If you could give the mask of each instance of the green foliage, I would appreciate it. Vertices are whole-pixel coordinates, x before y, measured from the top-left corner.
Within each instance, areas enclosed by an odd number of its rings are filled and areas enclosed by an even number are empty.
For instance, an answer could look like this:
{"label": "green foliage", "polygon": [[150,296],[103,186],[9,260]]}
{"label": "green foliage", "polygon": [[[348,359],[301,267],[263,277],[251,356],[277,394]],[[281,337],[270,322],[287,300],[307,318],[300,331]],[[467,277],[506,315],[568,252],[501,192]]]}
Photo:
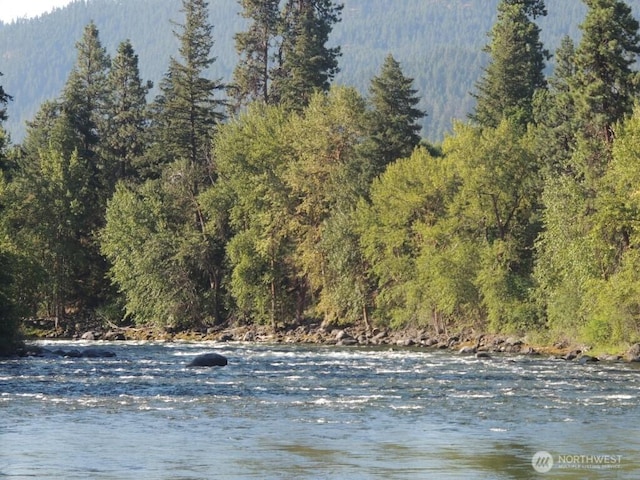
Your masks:
{"label": "green foliage", "polygon": [[517,2],[504,0],[498,4],[498,19],[490,33],[491,43],[484,49],[490,56],[490,61],[476,87],[477,92],[474,96],[477,102],[474,112],[471,116],[479,125],[496,128],[503,118],[509,118],[525,126],[533,120],[532,102],[535,92],[546,87],[546,81],[544,77],[545,60],[548,55],[540,40],[540,28],[528,17],[547,14],[540,2]]}
{"label": "green foliage", "polygon": [[520,126],[515,122],[503,120],[496,129],[457,125],[456,134],[446,140],[443,146],[443,152],[461,177],[461,184],[449,208],[449,214],[457,220],[456,231],[463,241],[476,245],[479,262],[474,281],[490,326],[497,330],[530,322],[516,305],[522,305],[523,310],[528,312],[527,302],[532,284],[531,280],[533,243],[539,231],[538,202],[541,186],[541,178],[530,138],[520,134]]}
{"label": "green foliage", "polygon": [[212,35],[213,26],[209,23],[208,4],[205,0],[183,0],[182,12],[185,16],[185,21],[175,33],[180,43],[179,53],[182,61],[171,58],[169,68],[160,84],[161,93],[155,101],[154,129],[156,148],[151,150],[151,155],[167,164],[176,159],[187,159],[194,165],[198,164],[208,169],[212,168],[210,154],[215,127],[224,117],[221,109],[224,105],[224,101],[215,97],[218,90],[224,88],[220,80],[212,80],[207,77],[206,72],[216,59],[210,55],[214,43]]}
{"label": "green foliage", "polygon": [[366,146],[364,153],[374,166],[373,175],[381,173],[388,164],[395,160],[410,156],[411,152],[420,142],[419,132],[421,127],[418,122],[426,114],[415,107],[419,102],[417,90],[413,88],[413,79],[405,77],[398,62],[392,56],[388,54],[382,67],[380,74],[371,80],[370,89],[370,99],[373,109],[370,115],[371,119],[370,145]]}
{"label": "green foliage", "polygon": [[[397,327],[431,325],[436,332],[468,328],[506,332],[545,331],[601,344],[624,342],[640,334],[640,258],[638,254],[640,115],[628,116],[637,93],[636,74],[629,59],[637,49],[637,27],[622,1],[591,0],[579,48],[566,36],[557,53],[553,77],[542,77],[546,55],[535,20],[547,14],[542,0],[501,0],[489,47],[490,62],[478,84],[476,123],[457,123],[442,145],[430,146],[417,135],[423,113],[414,83],[389,52],[365,98],[353,87],[329,85],[337,73],[340,48],[327,42],[343,13],[355,21],[358,14],[379,8],[378,0],[349,0],[355,9],[344,9],[331,1],[239,2],[248,29],[235,37],[241,60],[236,71],[236,116],[223,123],[222,81],[209,79],[214,62],[209,7],[205,0],[182,0],[185,22],[176,31],[180,59],[172,59],[151,111],[144,101],[151,85],[143,85],[132,43],[122,41],[112,62],[99,41],[96,24],[90,22],[78,46],[76,63],[60,99],[44,103],[31,123],[23,146],[8,155],[6,136],[0,134],[0,344],[12,341],[19,304],[34,313],[62,316],[83,307],[116,322],[121,308],[136,324],[198,329],[230,319],[269,324],[275,329],[308,316],[329,325],[357,323]],[[104,286],[103,275],[107,267],[117,295]],[[597,20],[611,27],[608,32],[597,32]],[[9,98],[0,89],[0,107]],[[447,5],[462,16],[456,2]]]}
{"label": "green foliage", "polygon": [[109,92],[106,109],[107,118],[103,141],[101,145],[105,155],[109,157],[110,175],[108,183],[112,191],[117,180],[135,178],[136,169],[146,149],[146,130],[148,122],[147,118],[148,114],[146,100],[146,96],[152,85],[149,81],[146,85],[141,82],[138,65],[138,57],[129,41],[124,41],[120,45],[111,65],[107,80]]}
{"label": "green foliage", "polygon": [[[24,265],[20,265],[19,258],[8,239],[5,208],[10,207],[10,201],[7,195],[7,182],[5,176],[7,151],[6,150],[6,132],[0,126],[0,357],[12,353],[15,349],[20,340],[19,329],[19,317],[23,312],[20,306],[20,288],[19,281],[21,270],[25,270]],[[0,86],[0,105],[5,105],[9,98]],[[4,110],[0,108],[0,123],[4,118]]]}
{"label": "green foliage", "polygon": [[612,160],[604,176],[595,201],[596,211],[593,216],[590,237],[597,250],[599,276],[588,284],[589,289],[584,301],[587,321],[585,328],[585,337],[600,344],[616,344],[637,336],[640,331],[640,304],[637,299],[640,286],[638,271],[640,257],[637,252],[640,235],[638,187],[640,176],[637,159],[640,154],[640,115],[636,111],[633,116],[617,129],[612,152]]}
{"label": "green foliage", "polygon": [[588,238],[588,225],[585,221],[584,210],[584,189],[569,177],[563,176],[547,180],[542,198],[545,207],[543,213],[544,230],[541,234],[536,245],[537,256],[535,274],[538,285],[537,293],[539,300],[544,306],[550,327],[561,332],[575,334],[583,322],[581,305],[586,293],[588,283],[597,276],[595,253]]}
{"label": "green foliage", "polygon": [[[46,315],[64,318],[66,306],[87,300],[91,290],[88,272],[91,267],[91,257],[80,232],[84,232],[86,223],[90,173],[76,151],[69,155],[52,143],[48,149],[40,151],[28,168],[20,171],[11,186],[12,194],[12,208],[7,213],[12,230],[12,236],[23,255],[33,258],[44,275],[38,283],[40,312]],[[61,117],[60,128],[70,131],[71,126]]]}
{"label": "green foliage", "polygon": [[331,47],[327,45],[333,26],[339,21],[343,6],[337,4],[332,0],[286,0],[281,14],[280,31],[282,42],[278,54],[279,64],[273,79],[272,90],[276,101],[291,109],[299,110],[307,105],[315,91],[327,91],[333,78],[339,70],[338,61],[340,54],[340,47]]}
{"label": "green foliage", "polygon": [[215,189],[226,193],[230,198],[229,222],[234,234],[226,247],[232,269],[229,288],[239,310],[239,316],[257,321],[270,322],[275,328],[276,322],[295,317],[295,271],[292,264],[292,254],[293,248],[287,223],[292,202],[284,175],[290,148],[285,134],[288,120],[281,108],[255,104],[240,118],[222,127],[216,139],[215,150],[220,179]]}
{"label": "green foliage", "polygon": [[[289,132],[293,158],[286,173],[286,180],[296,201],[290,220],[290,227],[296,238],[296,264],[310,293],[320,298],[329,292],[326,288],[328,277],[333,275],[327,262],[328,252],[323,249],[323,241],[328,223],[333,215],[350,211],[359,197],[366,192],[370,179],[370,172],[359,154],[362,139],[367,131],[365,101],[353,88],[335,87],[326,94],[317,93],[313,96],[308,107],[298,116],[294,114],[291,119]],[[329,321],[335,317],[335,312],[321,310],[324,320]],[[324,305],[335,304],[332,300]]]}
{"label": "green foliage", "polygon": [[179,163],[172,166],[163,181],[148,181],[136,188],[128,187],[120,182],[107,210],[107,222],[101,237],[102,252],[112,264],[110,275],[126,299],[126,311],[137,323],[185,328],[206,325],[215,321],[216,307],[215,286],[209,283],[208,265],[212,239],[200,232],[184,213],[190,209],[190,201],[181,190],[189,181],[187,175],[188,165]]}
{"label": "green foliage", "polygon": [[[20,317],[26,312],[20,305],[21,296],[18,280],[21,271],[25,266],[21,264],[20,259],[9,245],[4,241],[0,244],[0,357],[13,353],[21,340],[19,324]],[[0,172],[0,200],[2,197],[2,193],[3,184],[2,175]]]}
{"label": "green foliage", "polygon": [[242,10],[241,15],[251,22],[246,31],[235,34],[235,48],[240,58],[233,74],[234,80],[231,90],[231,96],[236,99],[237,107],[248,104],[253,100],[260,100],[266,103],[270,102],[270,84],[273,76],[273,72],[277,65],[273,65],[277,55],[278,41],[277,43],[278,28],[280,19],[279,0],[239,0]]}
{"label": "green foliage", "polygon": [[[631,112],[633,104],[633,98],[638,92],[639,85],[636,74],[632,69],[640,49],[639,25],[630,8],[623,0],[584,0],[588,8],[587,16],[580,27],[583,34],[575,55],[576,71],[572,85],[576,93],[576,102],[579,115],[583,123],[583,135],[610,143],[612,139],[612,126]],[[603,165],[594,165],[598,170]]]}
{"label": "green foliage", "polygon": [[[433,289],[431,274],[448,275],[453,271],[434,272],[431,267],[446,256],[436,258],[434,255],[439,248],[437,231],[439,219],[445,216],[447,206],[458,182],[444,159],[431,157],[424,149],[417,149],[410,158],[400,160],[390,165],[382,176],[373,182],[370,194],[370,205],[361,200],[358,210],[358,231],[364,256],[377,283],[376,318],[383,323],[390,322],[396,326],[414,323],[427,324],[434,312],[450,314],[456,309],[457,298],[447,302],[451,289],[440,297]],[[464,283],[464,279],[456,278],[454,282]],[[439,282],[444,285],[446,281],[440,277]],[[427,234],[432,237],[426,242]]]}
{"label": "green foliage", "polygon": [[549,90],[539,90],[534,97],[534,120],[536,127],[534,134],[536,139],[538,155],[546,175],[551,176],[568,173],[570,169],[570,158],[576,147],[576,133],[579,128],[574,97],[572,93],[570,83],[575,73],[575,50],[574,43],[569,37],[565,36],[555,54],[555,66],[554,73],[548,81],[549,85]]}
{"label": "green foliage", "polygon": [[91,21],[85,28],[81,40],[76,43],[77,59],[64,87],[61,99],[62,108],[78,138],[77,148],[82,158],[91,159],[98,167],[99,163],[95,150],[104,127],[103,120],[107,98],[107,74],[110,64],[110,59],[100,40],[98,27]]}

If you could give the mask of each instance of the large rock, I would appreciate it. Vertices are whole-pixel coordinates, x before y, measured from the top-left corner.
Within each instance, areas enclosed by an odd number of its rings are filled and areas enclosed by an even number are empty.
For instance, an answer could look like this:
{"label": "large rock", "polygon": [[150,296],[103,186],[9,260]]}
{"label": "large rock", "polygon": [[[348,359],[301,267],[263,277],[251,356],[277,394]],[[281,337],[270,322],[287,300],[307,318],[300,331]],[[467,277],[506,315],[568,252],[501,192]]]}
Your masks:
{"label": "large rock", "polygon": [[44,350],[44,356],[55,356],[71,358],[110,358],[116,356],[115,352],[108,350],[100,348],[88,348],[80,350],[78,349],[65,350],[61,349],[51,350]]}
{"label": "large rock", "polygon": [[97,348],[88,348],[81,351],[81,356],[85,358],[111,358],[116,356],[115,352],[108,350],[101,349]]}
{"label": "large rock", "polygon": [[95,331],[86,331],[80,338],[81,340],[85,340],[92,341],[96,340],[98,336]]}
{"label": "large rock", "polygon": [[126,340],[124,333],[111,330],[104,334],[103,340],[107,341],[121,341]]}
{"label": "large rock", "polygon": [[634,344],[633,346],[629,348],[629,349],[624,356],[627,361],[634,362],[640,362],[640,344]]}
{"label": "large rock", "polygon": [[600,360],[596,357],[582,354],[578,359],[578,363],[580,364],[595,363],[599,361]]}
{"label": "large rock", "polygon": [[227,358],[222,355],[215,353],[207,353],[196,356],[186,367],[201,367],[222,366],[226,366],[228,363]]}

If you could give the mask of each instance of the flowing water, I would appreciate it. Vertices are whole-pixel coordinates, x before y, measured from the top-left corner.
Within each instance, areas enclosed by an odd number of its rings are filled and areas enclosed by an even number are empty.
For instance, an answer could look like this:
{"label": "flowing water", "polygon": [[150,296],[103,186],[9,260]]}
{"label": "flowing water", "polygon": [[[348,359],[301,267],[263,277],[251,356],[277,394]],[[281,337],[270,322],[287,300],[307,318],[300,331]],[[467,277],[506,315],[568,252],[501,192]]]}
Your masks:
{"label": "flowing water", "polygon": [[[478,478],[483,479],[548,478],[640,478],[640,365],[617,363],[580,364],[542,357],[496,356],[487,361],[443,351],[245,344],[169,343],[121,343],[99,345],[116,353],[116,358],[29,358],[0,361],[0,478],[85,479],[364,479]],[[214,351],[229,357],[227,367],[194,369],[184,367],[194,355]],[[69,349],[89,346],[78,342],[43,342],[44,347]]]}

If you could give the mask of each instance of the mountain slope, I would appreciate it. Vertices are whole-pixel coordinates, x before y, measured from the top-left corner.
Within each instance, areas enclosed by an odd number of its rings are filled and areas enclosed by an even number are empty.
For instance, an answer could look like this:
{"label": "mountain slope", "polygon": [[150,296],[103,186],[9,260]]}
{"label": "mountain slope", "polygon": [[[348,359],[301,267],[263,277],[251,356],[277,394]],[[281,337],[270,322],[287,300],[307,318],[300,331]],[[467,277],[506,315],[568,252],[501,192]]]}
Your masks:
{"label": "mountain slope", "polygon": [[[335,83],[351,85],[366,93],[370,79],[377,74],[385,56],[391,52],[401,64],[405,75],[415,78],[415,85],[423,99],[421,106],[429,114],[424,123],[423,136],[437,142],[450,129],[452,119],[463,118],[474,105],[470,94],[486,60],[481,48],[487,43],[487,32],[495,20],[496,0],[344,0],[343,21],[335,26],[331,42],[341,46],[340,71]],[[43,101],[58,96],[76,57],[75,46],[89,20],[96,21],[103,44],[112,55],[122,40],[130,39],[139,57],[142,77],[157,84],[166,70],[169,58],[177,53],[177,43],[172,34],[171,20],[181,22],[180,0],[77,0],[68,6],[37,18],[0,25],[0,83],[14,98],[8,109],[10,117],[6,125],[15,143],[22,140],[25,122],[31,119]],[[229,81],[237,58],[234,49],[233,35],[244,27],[237,0],[210,0],[211,21],[214,26],[214,54],[217,58],[211,76]],[[546,47],[553,52],[563,35],[568,34],[577,39],[579,25],[587,8],[578,0],[547,0],[549,15],[540,21]],[[628,1],[636,12],[640,11],[640,0]]]}

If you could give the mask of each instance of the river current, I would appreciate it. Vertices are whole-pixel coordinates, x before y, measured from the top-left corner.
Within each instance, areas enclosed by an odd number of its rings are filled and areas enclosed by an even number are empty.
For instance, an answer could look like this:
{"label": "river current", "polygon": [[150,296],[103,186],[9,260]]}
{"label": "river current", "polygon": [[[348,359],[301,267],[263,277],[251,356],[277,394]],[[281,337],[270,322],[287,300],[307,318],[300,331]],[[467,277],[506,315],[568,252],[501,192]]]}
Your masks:
{"label": "river current", "polygon": [[[254,344],[104,342],[98,345],[117,354],[111,358],[28,358],[0,361],[0,479],[399,479],[640,478],[640,365],[621,363],[580,364],[545,357],[496,355],[488,360],[441,351]],[[185,368],[193,357],[204,352],[218,352],[230,359],[227,367]],[[40,342],[47,348],[73,349],[97,345],[77,342]]]}

